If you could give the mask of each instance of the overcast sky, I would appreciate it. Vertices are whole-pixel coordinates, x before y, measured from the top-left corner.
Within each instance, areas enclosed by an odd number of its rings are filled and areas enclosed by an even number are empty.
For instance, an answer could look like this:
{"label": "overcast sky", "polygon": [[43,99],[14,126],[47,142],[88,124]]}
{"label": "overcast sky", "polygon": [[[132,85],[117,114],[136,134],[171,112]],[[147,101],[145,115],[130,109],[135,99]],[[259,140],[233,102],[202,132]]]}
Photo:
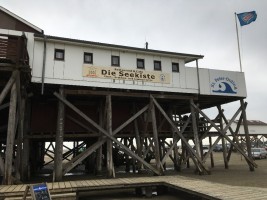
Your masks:
{"label": "overcast sky", "polygon": [[[267,68],[266,64],[267,56],[267,0],[230,0],[226,1],[220,0],[44,0],[0,0],[0,5],[40,28],[44,30],[45,34],[49,35],[122,45],[138,47],[143,48],[146,41],[149,43],[149,48],[153,49],[193,54],[199,54],[204,55],[204,59],[199,61],[200,68],[209,68],[236,71],[240,71],[238,56],[235,22],[234,13],[246,12],[255,10],[259,16],[256,21],[246,26],[239,28],[243,69],[245,73],[248,96],[246,100],[248,102],[247,115],[248,119],[261,120],[267,123],[267,89],[264,87],[267,86]],[[235,112],[238,108],[239,103],[225,106],[230,119],[231,110]],[[196,63],[190,63],[192,67]]]}

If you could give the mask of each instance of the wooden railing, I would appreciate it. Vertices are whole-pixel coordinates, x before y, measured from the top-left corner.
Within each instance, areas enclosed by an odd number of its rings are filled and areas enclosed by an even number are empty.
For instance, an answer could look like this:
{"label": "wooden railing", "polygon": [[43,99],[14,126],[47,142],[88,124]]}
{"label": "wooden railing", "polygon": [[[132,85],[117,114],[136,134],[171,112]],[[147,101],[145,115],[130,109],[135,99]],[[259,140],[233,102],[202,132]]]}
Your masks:
{"label": "wooden railing", "polygon": [[24,35],[20,36],[15,36],[3,34],[0,34],[0,63],[7,63],[19,65],[23,64],[24,65],[28,65],[29,63],[29,58],[27,50],[27,39]]}

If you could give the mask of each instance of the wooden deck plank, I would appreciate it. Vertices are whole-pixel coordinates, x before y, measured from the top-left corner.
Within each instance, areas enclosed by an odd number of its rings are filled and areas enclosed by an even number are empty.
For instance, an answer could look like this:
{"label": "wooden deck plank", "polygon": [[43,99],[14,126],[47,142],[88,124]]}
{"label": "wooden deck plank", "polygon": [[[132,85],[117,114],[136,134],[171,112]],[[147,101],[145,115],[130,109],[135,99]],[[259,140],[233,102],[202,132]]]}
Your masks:
{"label": "wooden deck plank", "polygon": [[54,182],[52,187],[53,191],[55,189],[59,189],[60,187],[59,186],[59,182]]}
{"label": "wooden deck plank", "polygon": [[67,188],[71,188],[71,185],[69,181],[66,181],[65,184],[66,189]]}
{"label": "wooden deck plank", "polygon": [[77,186],[76,181],[70,181],[70,184],[72,188],[77,188]]}
{"label": "wooden deck plank", "polygon": [[59,182],[59,188],[61,189],[65,189],[66,187],[64,182]]}
{"label": "wooden deck plank", "polygon": [[87,187],[88,184],[87,184],[85,180],[82,180],[81,183],[83,187]]}
{"label": "wooden deck plank", "polygon": [[18,184],[16,188],[14,188],[13,192],[17,192],[22,191],[21,188],[25,185],[21,184],[19,186]]}
{"label": "wooden deck plank", "polygon": [[[232,186],[216,183],[214,183],[202,180],[197,180],[192,178],[188,178],[177,176],[166,176],[164,177],[146,177],[126,178],[104,179],[88,180],[72,181],[49,183],[47,183],[49,190],[56,190],[56,192],[63,193],[67,191],[65,190],[72,191],[87,190],[99,188],[100,189],[104,187],[110,186],[119,188],[123,187],[127,187],[131,185],[144,184],[153,184],[164,183],[178,189],[183,188],[187,190],[192,191],[193,194],[198,193],[203,195],[207,195],[211,197],[222,199],[229,199],[233,200],[242,199],[249,199],[260,200],[267,199],[267,188],[246,187]],[[9,186],[0,186],[0,199],[6,195],[15,195],[16,193],[25,191],[26,185],[13,185]]]}
{"label": "wooden deck plank", "polygon": [[52,190],[53,188],[53,183],[47,183],[47,186],[49,190]]}
{"label": "wooden deck plank", "polygon": [[11,186],[9,184],[8,186],[4,186],[0,191],[0,193],[3,193],[7,191]]}
{"label": "wooden deck plank", "polygon": [[4,192],[12,192],[17,186],[18,185],[12,185]]}
{"label": "wooden deck plank", "polygon": [[82,181],[76,181],[77,188],[78,187],[83,187]]}

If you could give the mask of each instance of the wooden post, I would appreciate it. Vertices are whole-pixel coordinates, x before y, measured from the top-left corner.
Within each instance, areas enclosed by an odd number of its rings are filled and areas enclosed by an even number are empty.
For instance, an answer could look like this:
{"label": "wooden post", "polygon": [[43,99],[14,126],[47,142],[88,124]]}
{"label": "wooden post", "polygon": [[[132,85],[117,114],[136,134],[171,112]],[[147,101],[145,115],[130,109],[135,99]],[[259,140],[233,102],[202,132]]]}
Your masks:
{"label": "wooden post", "polygon": [[[97,151],[96,160],[96,173],[97,175],[101,175],[102,173],[102,158],[103,150],[102,145],[97,149],[96,153]],[[100,103],[99,112],[99,126],[103,127],[104,123],[103,115],[105,111],[104,110],[103,106],[103,102]],[[103,140],[102,136],[99,136],[98,141],[99,141]],[[99,133],[101,133],[100,130]]]}
{"label": "wooden post", "polygon": [[[228,164],[227,155],[227,147],[225,143],[225,139],[223,136],[221,140],[222,141],[223,157],[224,161],[225,169],[228,169],[229,168]],[[222,132],[224,128],[223,125],[223,119],[221,114],[220,116],[220,128]],[[220,105],[218,106],[217,107],[219,111],[222,110]]]}
{"label": "wooden post", "polygon": [[191,104],[194,104],[193,99],[190,99],[190,105],[191,112],[192,122],[194,137],[195,145],[196,149],[196,153],[200,158],[201,156],[200,143],[199,139],[198,130],[197,126],[196,119],[195,111],[192,105]]}
{"label": "wooden post", "polygon": [[153,134],[153,138],[155,150],[155,157],[156,163],[156,167],[160,172],[161,170],[161,165],[160,154],[159,143],[157,127],[156,115],[155,110],[155,108],[152,97],[150,100],[151,117],[152,119]]}
{"label": "wooden post", "polygon": [[[246,113],[244,100],[243,99],[241,100],[240,101],[242,111],[243,121],[244,130],[245,134],[246,142],[248,157],[251,159],[252,159],[251,148],[250,138],[249,133],[247,121],[247,118]],[[250,171],[254,171],[254,166],[251,164],[249,164]]]}
{"label": "wooden post", "polygon": [[[113,172],[113,167],[114,169],[113,162],[113,149],[112,140],[108,139],[107,142],[107,169],[108,177],[110,178],[114,178],[115,176],[115,174]],[[106,97],[107,109],[107,132],[110,134],[108,135],[112,135],[112,106],[111,95],[107,95]]]}
{"label": "wooden post", "polygon": [[13,157],[14,143],[16,127],[16,118],[17,98],[17,89],[16,84],[13,84],[12,89],[11,87],[10,101],[9,114],[8,123],[7,138],[6,147],[5,166],[5,171],[3,179],[3,184],[9,185],[13,183],[12,178],[12,174],[13,164],[12,166]]}
{"label": "wooden post", "polygon": [[79,155],[78,158],[74,158],[68,163],[66,165],[64,169],[64,173],[68,172],[68,171],[74,167],[91,153],[97,149],[100,145],[104,144],[107,140],[108,139],[112,140],[123,151],[130,156],[141,162],[148,168],[152,170],[155,174],[160,175],[161,175],[161,173],[142,158],[141,158],[133,152],[128,148],[126,147],[114,137],[115,135],[130,123],[147,110],[149,106],[148,105],[144,107],[119,127],[113,131],[111,135],[90,118],[64,98],[59,95],[55,92],[54,94],[57,98],[63,102],[76,113],[93,126],[108,138],[104,138],[101,142],[97,142],[88,149]]}
{"label": "wooden post", "polygon": [[[211,169],[212,168],[214,168],[214,163],[213,152],[210,153]],[[213,137],[209,136],[209,145],[210,149],[212,145],[212,138]]]}
{"label": "wooden post", "polygon": [[18,71],[16,70],[14,71],[13,72],[9,80],[0,94],[0,105],[1,105],[6,96],[16,80],[16,79],[18,75]]}
{"label": "wooden post", "polygon": [[30,177],[30,172],[29,174],[30,167],[29,162],[30,144],[29,139],[27,136],[27,134],[30,122],[31,105],[31,101],[28,97],[26,100],[25,111],[26,111],[24,115],[23,136],[23,145],[21,167],[22,167],[21,178],[24,181],[28,180]]}
{"label": "wooden post", "polygon": [[[64,135],[65,115],[65,107],[63,102],[59,101],[58,104],[58,109],[57,128],[56,139],[55,150],[54,169],[54,174],[53,181],[61,181],[62,179],[62,167],[63,149],[63,139]],[[59,92],[60,94],[60,96],[64,97],[64,90],[63,86],[60,86]]]}
{"label": "wooden post", "polygon": [[17,146],[17,150],[16,163],[15,161],[16,167],[16,178],[20,180],[21,179],[22,169],[22,156],[23,150],[22,146],[23,142],[24,129],[25,109],[26,99],[25,94],[21,99],[19,109],[19,115],[18,132],[18,136],[17,138],[18,142]]}
{"label": "wooden post", "polygon": [[[136,143],[137,153],[139,157],[142,157],[142,148],[140,136],[138,124],[138,120],[136,120],[138,119],[134,120],[134,127],[135,135]],[[138,162],[138,170],[142,168],[142,163],[140,162]],[[134,114],[136,111],[136,106],[134,103],[133,108]]]}

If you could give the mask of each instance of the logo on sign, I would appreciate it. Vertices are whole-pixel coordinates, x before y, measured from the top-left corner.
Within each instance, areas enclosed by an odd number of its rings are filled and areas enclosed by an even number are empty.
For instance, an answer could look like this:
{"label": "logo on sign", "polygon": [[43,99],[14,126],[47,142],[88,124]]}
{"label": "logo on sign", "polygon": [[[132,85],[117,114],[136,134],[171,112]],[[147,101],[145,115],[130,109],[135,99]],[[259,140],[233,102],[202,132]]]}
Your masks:
{"label": "logo on sign", "polygon": [[236,81],[234,81],[228,77],[217,77],[219,78],[215,78],[213,82],[211,84],[212,92],[215,93],[219,93],[232,94],[236,94],[237,92],[237,86],[235,82]]}
{"label": "logo on sign", "polygon": [[247,23],[252,19],[253,19],[254,15],[252,13],[248,13],[248,14],[243,16],[242,19],[243,21]]}

